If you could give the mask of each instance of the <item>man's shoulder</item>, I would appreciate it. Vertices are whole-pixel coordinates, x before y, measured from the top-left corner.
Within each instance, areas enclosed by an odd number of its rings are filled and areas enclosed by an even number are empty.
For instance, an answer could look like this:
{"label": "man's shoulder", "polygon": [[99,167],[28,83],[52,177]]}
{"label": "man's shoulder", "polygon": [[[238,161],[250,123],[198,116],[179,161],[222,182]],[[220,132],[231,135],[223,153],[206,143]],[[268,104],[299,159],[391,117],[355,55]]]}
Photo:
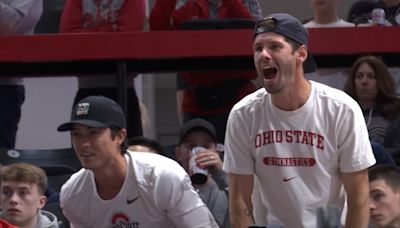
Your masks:
{"label": "man's shoulder", "polygon": [[128,151],[132,159],[133,167],[136,177],[139,182],[152,182],[151,179],[154,181],[162,177],[167,176],[181,176],[186,173],[180,165],[174,160],[161,155],[145,152],[134,152]]}
{"label": "man's shoulder", "polygon": [[269,94],[265,89],[266,88],[261,88],[249,94],[236,103],[232,109],[235,112],[241,110],[243,110],[248,108],[255,109],[253,108],[263,107],[265,99],[267,98]]}
{"label": "man's shoulder", "polygon": [[92,176],[90,173],[90,171],[82,168],[82,169],[75,173],[71,175],[71,176],[62,187],[60,193],[60,200],[79,194],[83,191],[84,192],[89,189],[92,182],[91,180]]}
{"label": "man's shoulder", "polygon": [[343,91],[318,82],[312,81],[311,80],[312,85],[315,90],[315,94],[316,94],[318,98],[328,100],[326,101],[331,101],[335,103],[353,106],[354,105],[358,106],[357,102],[351,97],[346,93]]}

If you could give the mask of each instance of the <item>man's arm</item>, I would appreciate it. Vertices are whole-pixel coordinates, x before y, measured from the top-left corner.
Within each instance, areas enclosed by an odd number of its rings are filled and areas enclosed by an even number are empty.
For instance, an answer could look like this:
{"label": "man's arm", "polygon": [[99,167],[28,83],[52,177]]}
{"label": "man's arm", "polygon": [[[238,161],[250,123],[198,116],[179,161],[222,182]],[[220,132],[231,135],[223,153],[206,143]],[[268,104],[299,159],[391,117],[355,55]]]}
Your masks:
{"label": "man's arm", "polygon": [[233,228],[242,228],[247,227],[254,223],[252,207],[251,197],[253,189],[253,175],[245,175],[233,174],[229,173],[229,193],[230,207],[229,205],[230,213],[230,220]]}
{"label": "man's arm", "polygon": [[342,173],[342,179],[347,196],[348,212],[347,212],[345,228],[364,228],[368,227],[369,215],[369,184],[367,168],[361,171],[349,173]]}

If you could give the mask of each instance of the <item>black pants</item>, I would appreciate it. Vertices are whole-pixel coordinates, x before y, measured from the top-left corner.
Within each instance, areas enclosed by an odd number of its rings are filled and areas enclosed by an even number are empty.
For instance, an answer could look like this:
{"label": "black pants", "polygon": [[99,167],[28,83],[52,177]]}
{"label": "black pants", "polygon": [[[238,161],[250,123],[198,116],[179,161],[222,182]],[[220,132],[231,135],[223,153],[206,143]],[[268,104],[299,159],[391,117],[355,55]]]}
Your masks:
{"label": "black pants", "polygon": [[25,99],[25,90],[24,86],[12,86],[2,85],[0,88],[0,105],[1,109],[0,114],[0,147],[9,148],[14,148],[16,140],[16,135],[21,115],[21,107]]}

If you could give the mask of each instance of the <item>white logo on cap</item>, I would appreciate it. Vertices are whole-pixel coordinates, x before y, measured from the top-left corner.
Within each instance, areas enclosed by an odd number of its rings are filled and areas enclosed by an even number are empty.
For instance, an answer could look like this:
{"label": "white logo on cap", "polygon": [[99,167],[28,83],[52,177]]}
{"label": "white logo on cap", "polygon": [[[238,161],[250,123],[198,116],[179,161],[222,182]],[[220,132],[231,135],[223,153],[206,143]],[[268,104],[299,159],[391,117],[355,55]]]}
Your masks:
{"label": "white logo on cap", "polygon": [[86,115],[88,114],[90,105],[89,103],[79,103],[77,108],[76,113],[77,116]]}

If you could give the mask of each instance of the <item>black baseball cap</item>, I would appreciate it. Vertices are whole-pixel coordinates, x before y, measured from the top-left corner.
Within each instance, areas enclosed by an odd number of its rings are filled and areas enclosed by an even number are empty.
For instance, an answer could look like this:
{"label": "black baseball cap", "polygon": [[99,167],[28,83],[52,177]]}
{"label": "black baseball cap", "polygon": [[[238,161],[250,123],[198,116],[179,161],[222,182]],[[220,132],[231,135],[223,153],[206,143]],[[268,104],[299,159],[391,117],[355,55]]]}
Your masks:
{"label": "black baseball cap", "polygon": [[[254,38],[259,34],[269,32],[273,32],[281,35],[289,39],[294,41],[298,44],[308,46],[308,40],[309,34],[307,30],[299,20],[292,16],[288,14],[282,13],[275,13],[277,14],[272,14],[258,21],[255,26]],[[308,52],[308,56],[304,63],[303,62],[304,73],[310,73],[315,72],[317,66],[311,54]]]}
{"label": "black baseball cap", "polygon": [[195,118],[195,119],[190,120],[183,124],[180,130],[179,137],[179,144],[181,144],[187,134],[195,130],[200,130],[205,131],[210,134],[213,138],[214,141],[217,142],[217,136],[215,127],[209,122],[203,119],[199,118]]}
{"label": "black baseball cap", "polygon": [[106,97],[102,96],[89,96],[82,99],[75,105],[71,114],[71,120],[68,122],[62,124],[56,129],[62,132],[71,130],[73,124],[80,124],[95,128],[105,128],[109,127],[126,128],[126,119],[123,111],[120,105],[114,101]]}

